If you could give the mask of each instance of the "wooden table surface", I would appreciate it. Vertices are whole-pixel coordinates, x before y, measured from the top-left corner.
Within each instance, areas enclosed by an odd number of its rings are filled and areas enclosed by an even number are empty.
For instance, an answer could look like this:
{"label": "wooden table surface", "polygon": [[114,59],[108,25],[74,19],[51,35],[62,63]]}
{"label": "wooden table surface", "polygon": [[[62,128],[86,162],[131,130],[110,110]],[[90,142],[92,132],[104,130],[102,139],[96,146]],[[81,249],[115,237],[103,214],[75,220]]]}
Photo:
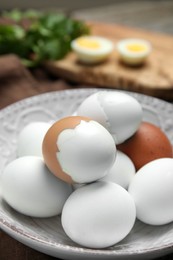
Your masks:
{"label": "wooden table surface", "polygon": [[[6,107],[8,105],[24,98],[27,97],[50,91],[66,89],[80,87],[80,85],[75,85],[58,78],[56,79],[50,80],[50,75],[48,75],[40,69],[32,72],[32,74],[23,67],[17,57],[13,56],[8,57],[0,58],[0,108]],[[36,251],[26,246],[10,237],[6,234],[0,230],[0,259],[3,260],[52,260],[56,258],[54,258]],[[173,254],[172,254],[156,259],[160,260],[169,260],[173,259]],[[121,10],[119,3],[118,7],[120,11],[124,12],[123,6]],[[171,13],[168,17],[173,17]],[[166,3],[169,2],[171,3],[173,1],[166,1]],[[145,2],[150,2],[149,0]]]}

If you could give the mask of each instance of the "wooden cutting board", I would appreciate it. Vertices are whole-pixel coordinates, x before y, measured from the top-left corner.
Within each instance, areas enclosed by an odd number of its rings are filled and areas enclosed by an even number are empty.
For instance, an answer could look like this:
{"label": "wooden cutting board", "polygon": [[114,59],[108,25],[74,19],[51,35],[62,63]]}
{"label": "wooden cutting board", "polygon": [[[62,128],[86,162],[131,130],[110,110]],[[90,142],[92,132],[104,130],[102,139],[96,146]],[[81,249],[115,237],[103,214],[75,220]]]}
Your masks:
{"label": "wooden cutting board", "polygon": [[153,49],[147,61],[143,66],[137,67],[131,67],[123,65],[119,60],[119,57],[116,49],[108,60],[104,63],[97,65],[84,65],[78,62],[76,55],[72,52],[63,59],[58,61],[45,63],[46,68],[53,74],[78,83],[88,85],[99,87],[106,87],[138,92],[153,96],[167,100],[173,101],[173,36],[169,35],[151,32],[119,25],[90,22],[91,32],[92,34],[106,37],[114,42],[115,44],[120,40],[124,38],[142,38],[150,41],[152,45]]}

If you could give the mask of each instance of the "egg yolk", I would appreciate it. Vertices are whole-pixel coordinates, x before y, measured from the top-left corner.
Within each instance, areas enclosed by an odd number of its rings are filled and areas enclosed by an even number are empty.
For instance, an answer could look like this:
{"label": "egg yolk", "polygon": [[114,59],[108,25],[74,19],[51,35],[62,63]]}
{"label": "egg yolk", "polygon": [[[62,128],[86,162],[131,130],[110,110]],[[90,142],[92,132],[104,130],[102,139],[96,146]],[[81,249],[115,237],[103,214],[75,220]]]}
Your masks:
{"label": "egg yolk", "polygon": [[147,49],[145,45],[139,44],[129,44],[128,46],[127,44],[127,49],[130,51],[137,52],[141,52],[146,50]]}
{"label": "egg yolk", "polygon": [[87,39],[81,38],[77,40],[77,44],[82,47],[92,49],[99,49],[101,46],[99,42],[95,40],[91,39]]}

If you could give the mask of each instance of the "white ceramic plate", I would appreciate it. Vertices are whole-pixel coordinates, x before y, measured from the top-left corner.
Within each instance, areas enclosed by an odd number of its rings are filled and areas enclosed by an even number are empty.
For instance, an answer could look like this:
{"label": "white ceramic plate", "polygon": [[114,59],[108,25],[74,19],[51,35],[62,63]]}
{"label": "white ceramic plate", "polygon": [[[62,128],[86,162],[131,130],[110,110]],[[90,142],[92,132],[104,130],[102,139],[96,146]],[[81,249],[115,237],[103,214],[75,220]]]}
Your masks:
{"label": "white ceramic plate", "polygon": [[[114,246],[106,249],[100,250],[84,248],[71,241],[65,234],[61,225],[60,217],[55,217],[46,219],[42,219],[27,217],[18,213],[7,205],[0,196],[0,227],[11,236],[30,247],[49,255],[65,259],[91,259],[102,259],[106,260],[113,259],[139,259],[159,257],[173,251],[173,223],[157,227],[146,225],[136,220],[135,226],[127,237],[122,241]],[[5,165],[16,157],[16,142],[19,131],[27,124],[32,121],[47,121],[56,120],[62,117],[72,114],[80,103],[88,96],[99,89],[87,89],[83,89],[60,91],[43,94],[22,100],[0,111],[0,170],[1,173]],[[157,125],[165,132],[173,144],[173,105],[155,98],[139,94],[127,92],[138,100],[142,104],[144,111],[144,119]]]}

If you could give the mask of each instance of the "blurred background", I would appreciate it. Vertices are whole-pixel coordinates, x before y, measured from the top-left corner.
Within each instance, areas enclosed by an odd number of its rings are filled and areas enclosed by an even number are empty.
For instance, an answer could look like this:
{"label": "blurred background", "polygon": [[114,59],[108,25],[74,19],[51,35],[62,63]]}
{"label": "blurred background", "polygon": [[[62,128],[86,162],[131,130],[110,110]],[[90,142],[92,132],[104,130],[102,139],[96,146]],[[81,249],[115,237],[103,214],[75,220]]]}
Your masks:
{"label": "blurred background", "polygon": [[[172,89],[173,83],[173,75],[172,71],[173,65],[173,36],[173,0],[90,0],[28,0],[0,0],[0,12],[3,14],[0,18],[0,24],[13,23],[8,16],[4,19],[3,15],[4,11],[18,10],[22,11],[31,10],[50,11],[49,19],[47,21],[48,25],[52,19],[52,15],[54,11],[66,13],[67,18],[77,18],[87,23],[91,21],[97,25],[97,30],[92,29],[92,33],[103,35],[116,41],[129,37],[143,38],[151,42],[153,47],[153,51],[148,64],[135,70],[123,66],[116,62],[118,77],[117,81],[101,84],[107,87],[118,87],[143,93],[163,98],[167,100],[173,99],[173,93]],[[18,41],[24,43],[23,49],[18,47],[22,45],[9,41],[3,42],[5,38],[4,33],[8,39],[8,29],[3,30],[3,26],[0,34],[1,38],[0,53],[0,94],[5,93],[9,89],[4,86],[17,85],[11,76],[14,74],[15,80],[20,78],[20,82],[22,86],[28,82],[28,94],[32,95],[39,91],[44,92],[47,90],[56,90],[64,87],[64,85],[58,83],[59,78],[69,80],[68,85],[70,88],[78,79],[78,75],[75,74],[74,64],[69,67],[71,63],[70,59],[58,66],[54,63],[45,65],[42,61],[53,60],[57,60],[63,58],[59,55],[64,52],[64,44],[60,44],[60,40],[64,37],[56,37],[53,29],[48,26],[49,30],[53,36],[46,38],[48,42],[45,42],[44,33],[40,25],[30,38],[30,41]],[[85,81],[79,82],[81,84],[99,85],[98,78],[94,73],[94,82],[89,81],[93,76],[85,76]],[[14,27],[11,29],[14,35],[15,41],[21,35],[21,31]],[[1,107],[19,98],[19,94],[7,102],[1,100]],[[20,25],[27,27],[27,19],[23,19]],[[31,92],[31,81],[33,86],[35,81],[38,86]],[[36,59],[40,60],[39,66],[33,66]],[[30,43],[29,55],[26,49],[27,45],[26,42]],[[52,38],[56,40],[56,45],[50,45],[55,43]],[[43,43],[39,37],[44,37]],[[21,61],[18,56],[25,58]],[[102,22],[101,26],[96,22]],[[51,87],[47,86],[51,81]],[[57,19],[57,15],[53,18]],[[55,27],[57,32],[57,25]],[[11,91],[9,91],[11,98]],[[11,55],[12,53],[17,55]]]}
{"label": "blurred background", "polygon": [[109,0],[75,0],[71,1],[67,0],[29,0],[0,0],[0,10],[9,10],[15,8],[26,9],[31,8],[35,9],[48,10],[54,9],[60,10],[72,15],[83,19],[123,24],[161,32],[173,34],[173,1],[171,0]]}
{"label": "blurred background", "polygon": [[66,0],[48,0],[50,1],[44,0],[36,0],[38,1],[30,0],[31,1],[25,0],[12,0],[14,1],[6,0],[1,0],[1,7],[4,8],[18,7],[20,6],[22,8],[34,8],[49,9],[53,7],[59,9],[73,10],[75,9],[86,8],[101,5],[108,4],[112,4],[116,2],[116,0],[94,0],[96,1],[90,0],[72,0],[74,1]]}

